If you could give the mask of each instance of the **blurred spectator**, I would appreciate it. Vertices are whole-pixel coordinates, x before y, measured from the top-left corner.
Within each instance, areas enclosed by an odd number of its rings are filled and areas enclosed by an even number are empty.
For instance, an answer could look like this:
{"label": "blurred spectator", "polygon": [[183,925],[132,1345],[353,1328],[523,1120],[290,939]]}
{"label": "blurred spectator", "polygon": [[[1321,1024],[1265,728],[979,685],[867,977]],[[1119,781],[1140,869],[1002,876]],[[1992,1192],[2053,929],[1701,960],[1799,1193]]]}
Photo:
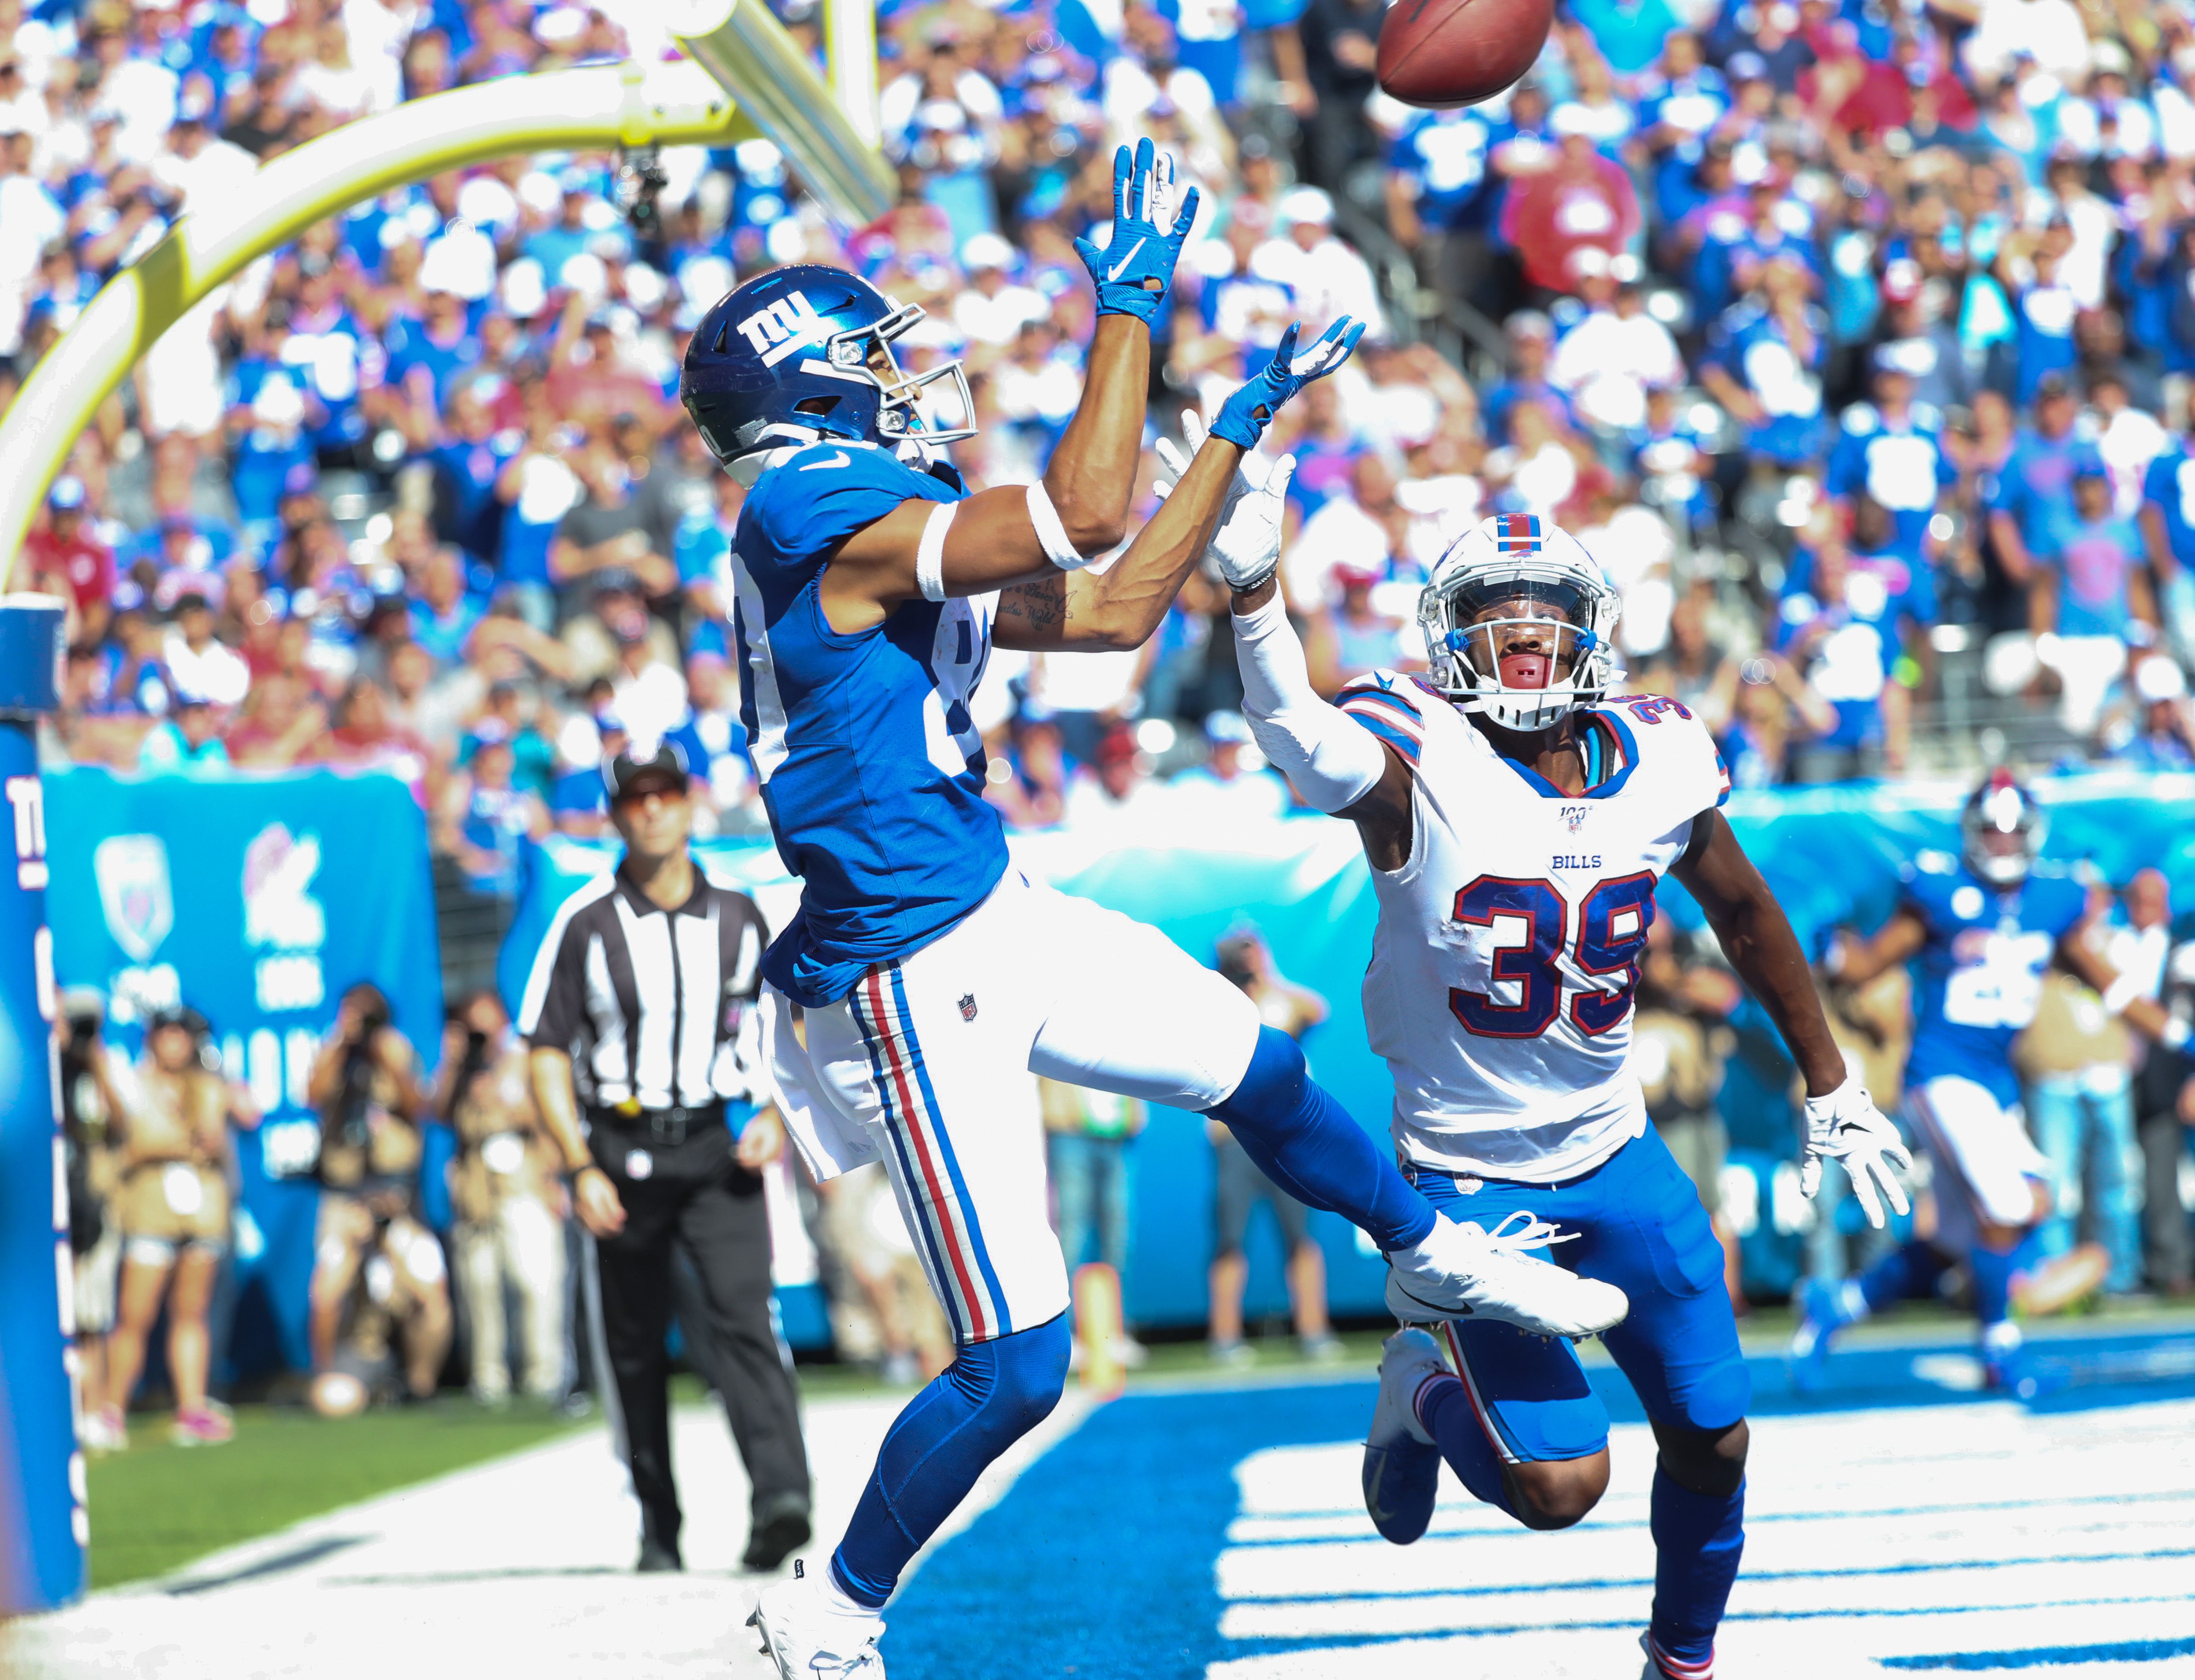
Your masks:
{"label": "blurred spectator", "polygon": [[181,689],[170,691],[170,711],[144,735],[136,759],[136,767],[152,773],[227,774],[232,765],[228,749],[219,734],[220,720],[216,707],[203,696]]}
{"label": "blurred spectator", "polygon": [[[1309,1231],[1307,1209],[1265,1176],[1223,1123],[1207,1122],[1216,1166],[1215,1251],[1208,1278],[1210,1351],[1213,1360],[1226,1365],[1249,1362],[1256,1354],[1243,1339],[1243,1301],[1249,1274],[1244,1245],[1251,1217],[1260,1202],[1270,1207],[1281,1237],[1295,1331],[1304,1354],[1319,1360],[1339,1358],[1342,1348],[1328,1325],[1323,1251]],[[1328,1005],[1316,993],[1288,982],[1277,973],[1265,942],[1254,930],[1244,928],[1221,940],[1216,956],[1219,972],[1250,996],[1265,1023],[1299,1039],[1328,1018]]]}
{"label": "blurred spectator", "polygon": [[2071,511],[2058,511],[2037,535],[2031,588],[2031,626],[2037,638],[2038,659],[2058,675],[2061,689],[2061,715],[2071,730],[2083,735],[2094,726],[2108,688],[2125,670],[2127,640],[2136,622],[2154,626],[2157,609],[2141,562],[2144,545],[2135,522],[2113,511],[2111,485],[2099,462],[2077,471]]}
{"label": "blurred spectator", "polygon": [[82,1445],[91,1453],[123,1450],[127,1440],[111,1434],[106,1342],[115,1321],[124,1244],[112,1201],[118,1186],[121,1126],[106,1106],[93,1066],[105,1029],[106,998],[96,988],[63,988],[55,1021],[57,1090],[66,1162],[74,1330],[72,1350],[76,1357]]}
{"label": "blurred spectator", "polygon": [[2169,658],[2154,656],[2142,661],[2135,669],[2133,684],[2138,706],[2138,714],[2122,741],[2111,748],[2111,757],[2140,769],[2162,771],[2195,769],[2195,716],[2191,716],[2186,679],[2179,667]]}
{"label": "blurred spectator", "polygon": [[470,1338],[471,1394],[483,1406],[507,1401],[511,1387],[505,1291],[519,1302],[523,1393],[538,1401],[556,1401],[564,1388],[564,1195],[555,1154],[534,1111],[526,1050],[494,993],[483,991],[465,1001],[446,1025],[436,1111],[457,1135],[458,1149],[447,1171],[455,1225],[451,1236]]}
{"label": "blurred spectator", "polygon": [[[2067,973],[2054,970],[2044,977],[2034,1018],[2016,1043],[2014,1059],[2024,1083],[2027,1112],[2037,1145],[2054,1169],[2050,1213],[2039,1227],[2041,1252],[2048,1258],[2068,1252],[2078,1240],[2096,1242],[2110,1257],[2105,1287],[2120,1294],[2139,1287],[2141,1272],[2138,1191],[2133,1175],[2138,1157],[2131,1074],[2135,1035],[2095,994]],[[2092,909],[2108,915],[2109,890],[2100,886],[2091,891]]]}
{"label": "blurred spectator", "polygon": [[[2183,1297],[2195,1292],[2195,1234],[2183,1186],[2191,1137],[2195,1137],[2195,1058],[2152,1042],[2141,1048],[2135,1088],[2139,1138],[2144,1162],[2143,1234],[2144,1267],[2149,1286],[2169,1296]],[[2137,996],[2155,996],[2182,1024],[2195,1022],[2195,939],[2174,938],[2169,885],[2160,869],[2138,870],[2123,892],[2123,925],[2114,932],[2108,950],[2114,967]]]}
{"label": "blurred spectator", "polygon": [[[1070,1277],[1088,1258],[1110,1267],[1125,1288],[1133,1216],[1127,1147],[1145,1125],[1145,1106],[1139,1100],[1040,1077],[1038,1086],[1060,1242]],[[1130,1334],[1115,1354],[1131,1365],[1143,1363],[1143,1348]]]}
{"label": "blurred spectator", "polygon": [[227,1442],[233,1430],[224,1412],[216,1411],[207,1394],[211,1353],[206,1318],[230,1234],[228,1103],[225,1084],[201,1059],[210,1027],[193,1012],[178,1009],[154,1014],[147,1020],[144,1053],[135,1067],[117,1064],[102,1039],[85,1046],[86,1062],[108,1115],[108,1142],[118,1153],[119,1180],[113,1204],[123,1239],[119,1304],[107,1344],[104,1440],[118,1448],[126,1438],[124,1415],[144,1367],[146,1345],[165,1307],[168,1323],[167,1363],[176,1404],[171,1436],[181,1446]]}
{"label": "blurred spectator", "polygon": [[816,1186],[823,1205],[820,1247],[827,1263],[842,1267],[851,1287],[832,1290],[833,1340],[842,1358],[879,1363],[884,1380],[896,1386],[914,1386],[942,1371],[953,1360],[952,1336],[882,1166],[856,1169]]}
{"label": "blurred spectator", "polygon": [[395,1388],[383,1367],[390,1326],[400,1345],[402,1389],[417,1398],[433,1394],[452,1332],[446,1267],[439,1243],[418,1215],[418,1176],[424,1151],[421,1123],[429,1100],[414,1051],[391,1022],[389,1002],[374,985],[362,982],[347,990],[312,1067],[307,1093],[320,1116],[321,1141],[317,1171],[321,1190],[308,1325],[315,1377],[337,1374],[376,1394]]}

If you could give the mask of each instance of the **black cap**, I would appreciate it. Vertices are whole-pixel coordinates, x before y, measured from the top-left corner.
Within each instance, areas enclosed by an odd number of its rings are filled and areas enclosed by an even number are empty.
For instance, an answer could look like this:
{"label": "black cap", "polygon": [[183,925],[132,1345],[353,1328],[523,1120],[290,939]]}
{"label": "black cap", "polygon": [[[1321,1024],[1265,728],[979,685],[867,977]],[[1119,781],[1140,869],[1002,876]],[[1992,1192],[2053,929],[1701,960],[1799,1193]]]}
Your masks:
{"label": "black cap", "polygon": [[603,757],[601,771],[608,796],[613,805],[652,789],[684,792],[691,776],[686,756],[676,742],[666,739],[653,744],[639,742]]}

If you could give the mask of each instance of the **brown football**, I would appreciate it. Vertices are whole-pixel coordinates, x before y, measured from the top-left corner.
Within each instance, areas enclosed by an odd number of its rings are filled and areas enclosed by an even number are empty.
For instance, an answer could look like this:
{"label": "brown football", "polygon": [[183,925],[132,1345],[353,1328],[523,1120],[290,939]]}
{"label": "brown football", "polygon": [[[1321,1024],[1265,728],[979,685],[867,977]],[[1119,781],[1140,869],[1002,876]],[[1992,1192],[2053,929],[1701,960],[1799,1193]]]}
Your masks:
{"label": "brown football", "polygon": [[1380,86],[1390,95],[1409,105],[1432,108],[1462,107],[1489,99],[1514,84],[1530,68],[1547,36],[1553,15],[1553,0],[1396,0],[1385,16],[1377,45],[1376,72]]}

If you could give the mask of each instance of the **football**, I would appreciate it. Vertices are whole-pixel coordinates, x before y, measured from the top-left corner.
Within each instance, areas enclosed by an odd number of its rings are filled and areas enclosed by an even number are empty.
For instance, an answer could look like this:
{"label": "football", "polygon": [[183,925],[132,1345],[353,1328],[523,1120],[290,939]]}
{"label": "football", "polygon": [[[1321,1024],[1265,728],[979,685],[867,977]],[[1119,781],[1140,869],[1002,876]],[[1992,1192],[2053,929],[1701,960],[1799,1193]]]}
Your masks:
{"label": "football", "polygon": [[1408,105],[1433,108],[1459,107],[1489,99],[1512,86],[1530,68],[1547,36],[1553,15],[1553,0],[1398,0],[1386,14],[1377,43],[1376,73],[1381,89]]}

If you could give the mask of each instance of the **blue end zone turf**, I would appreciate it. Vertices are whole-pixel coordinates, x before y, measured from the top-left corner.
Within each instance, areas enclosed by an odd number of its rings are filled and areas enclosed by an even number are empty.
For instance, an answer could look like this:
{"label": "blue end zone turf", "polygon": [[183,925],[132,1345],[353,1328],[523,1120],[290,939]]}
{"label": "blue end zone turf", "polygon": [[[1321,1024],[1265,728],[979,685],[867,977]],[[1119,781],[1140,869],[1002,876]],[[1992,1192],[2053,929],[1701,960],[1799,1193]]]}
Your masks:
{"label": "blue end zone turf", "polygon": [[[1222,1596],[1223,1557],[1258,1566],[1306,1546],[1378,1541],[1355,1499],[1357,1471],[1304,1534],[1229,1533],[1247,1510],[1236,1469],[1255,1452],[1361,1441],[1376,1391],[1367,1382],[1142,1393],[1101,1407],[1023,1474],[1005,1498],[929,1559],[892,1608],[884,1652],[896,1680],[959,1680],[973,1652],[988,1671],[1092,1680],[1200,1680],[1215,1662],[1331,1648],[1338,1662],[1411,1637],[1555,1635],[1639,1626],[1606,1593],[1643,1600],[1655,1567],[1643,1510],[1598,1513],[1573,1535],[1613,1529],[1614,1567],[1562,1562],[1567,1536],[1518,1538],[1533,1550],[1530,1575],[1475,1581],[1466,1568],[1431,1587],[1374,1574],[1286,1592],[1316,1610],[1338,1604],[1350,1625],[1327,1634],[1273,1624],[1271,1596]],[[2119,1625],[2123,1614],[2170,1614],[2174,1599],[2135,1581],[2106,1586],[2112,1571],[2183,1571],[2195,1548],[2186,1530],[2140,1526],[2177,1520],[2171,1501],[2195,1499],[2195,1477],[2185,1464],[2146,1484],[2160,1492],[2054,1490],[2044,1502],[2071,1528],[2126,1523],[2129,1531],[2079,1546],[2077,1562],[2100,1568],[2038,1595],[2019,1573],[2058,1567],[2051,1534],[1966,1547],[1939,1593],[1903,1602],[1936,1566],[1864,1550],[1772,1560],[1772,1534],[1845,1511],[1766,1509],[1751,1521],[1761,1566],[1742,1575],[1725,1644],[1748,1624],[1779,1640],[1828,1618],[1875,1617],[1876,1663],[1913,1671],[2008,1668],[2074,1662],[2155,1662],[2195,1653],[2176,1628]],[[2008,1401],[1920,1376],[1971,1351],[1963,1342],[1839,1350],[1826,1391],[1793,1393],[1777,1358],[1753,1359],[1756,1418],[1807,1417],[1884,1408],[2008,1407]],[[2036,1418],[2195,1399],[2195,1339],[2122,1336],[2052,1339],[2032,1346],[2065,1375],[2064,1387],[2019,1414]],[[1849,1481],[1866,1492],[1866,1515],[1984,1536],[2028,1521],[2038,1502],[2019,1476],[1923,1474],[1910,1458],[1896,1469],[1852,1463]],[[2008,1604],[2055,1606],[2048,1642],[2022,1649],[1986,1619]],[[1599,1365],[1589,1373],[1618,1424],[1645,1420],[1621,1374]],[[1959,1638],[1938,1623],[1979,1617],[1962,1650],[1921,1654]]]}

